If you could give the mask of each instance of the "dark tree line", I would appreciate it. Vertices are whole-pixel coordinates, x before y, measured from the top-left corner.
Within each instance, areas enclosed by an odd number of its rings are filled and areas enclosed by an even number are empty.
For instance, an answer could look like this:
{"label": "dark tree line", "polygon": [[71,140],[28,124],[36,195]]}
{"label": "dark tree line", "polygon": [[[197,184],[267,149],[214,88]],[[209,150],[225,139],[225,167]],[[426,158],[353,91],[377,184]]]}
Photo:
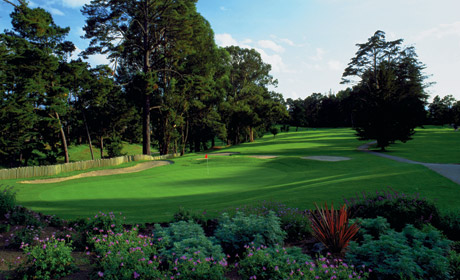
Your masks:
{"label": "dark tree line", "polygon": [[0,37],[0,164],[7,166],[30,165],[55,163],[59,156],[69,162],[68,145],[88,143],[93,157],[97,147],[102,158],[106,147],[110,157],[119,154],[122,141],[143,143],[143,152],[149,155],[152,145],[163,154],[175,152],[199,151],[211,147],[217,137],[230,145],[253,140],[288,115],[282,95],[268,90],[268,85],[277,85],[270,73],[271,67],[264,63],[256,51],[236,47],[220,48],[216,46],[210,25],[196,10],[194,0],[141,0],[110,1],[94,0],[81,10],[87,16],[84,36],[92,41],[83,56],[100,53],[105,54],[112,60],[114,67],[103,66],[93,67],[80,59],[68,61],[75,48],[73,43],[65,40],[70,29],[57,26],[48,12],[40,8],[30,8],[24,0],[6,1],[14,6],[12,17],[12,30],[5,30]]}

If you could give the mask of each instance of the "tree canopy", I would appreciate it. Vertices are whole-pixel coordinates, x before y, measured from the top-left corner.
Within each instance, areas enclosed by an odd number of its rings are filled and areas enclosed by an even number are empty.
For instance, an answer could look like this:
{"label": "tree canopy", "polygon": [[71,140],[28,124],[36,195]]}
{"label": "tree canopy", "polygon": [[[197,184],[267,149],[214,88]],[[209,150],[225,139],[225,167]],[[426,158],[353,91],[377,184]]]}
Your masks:
{"label": "tree canopy", "polygon": [[377,140],[377,146],[383,150],[389,145],[397,140],[404,142],[410,140],[416,126],[422,124],[425,117],[425,108],[427,96],[424,89],[428,85],[424,83],[425,77],[422,72],[425,67],[417,58],[414,48],[402,46],[403,40],[386,41],[384,31],[377,31],[366,43],[357,44],[358,50],[343,73],[343,83],[352,83],[351,78],[359,78],[352,90],[357,103],[354,110],[354,123],[359,139],[364,140]]}

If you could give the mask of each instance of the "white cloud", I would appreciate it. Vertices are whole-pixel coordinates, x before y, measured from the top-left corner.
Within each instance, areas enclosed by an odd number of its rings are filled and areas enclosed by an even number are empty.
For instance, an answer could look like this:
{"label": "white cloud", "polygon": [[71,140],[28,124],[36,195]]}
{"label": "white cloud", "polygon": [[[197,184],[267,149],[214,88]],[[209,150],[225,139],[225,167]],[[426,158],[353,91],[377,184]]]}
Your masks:
{"label": "white cloud", "polygon": [[269,49],[274,51],[278,53],[282,53],[286,50],[283,47],[270,40],[259,40],[258,43],[259,46],[265,49]]}
{"label": "white cloud", "polygon": [[49,12],[53,15],[60,16],[64,16],[65,14],[61,11],[58,9],[50,7],[49,7],[46,9],[50,11]]}
{"label": "white cloud", "polygon": [[256,51],[260,53],[262,60],[266,63],[271,65],[272,67],[272,71],[275,72],[289,72],[289,68],[285,65],[281,56],[277,54],[272,55],[268,55],[264,50],[257,48],[256,47]]}
{"label": "white cloud", "polygon": [[448,24],[441,24],[436,27],[432,28],[431,28],[420,33],[417,37],[418,40],[420,40],[432,37],[439,39],[450,36],[460,36],[460,21],[459,21]]}
{"label": "white cloud", "polygon": [[97,55],[93,55],[89,56],[87,60],[91,65],[93,67],[98,66],[96,65],[107,64],[107,65],[111,62],[107,59],[106,55],[100,54],[95,54]]}
{"label": "white cloud", "polygon": [[280,41],[287,44],[287,45],[291,46],[295,46],[294,42],[286,38],[281,38]]}
{"label": "white cloud", "polygon": [[[222,47],[233,46],[238,46],[242,48],[254,49],[260,53],[262,60],[272,66],[272,71],[275,72],[293,73],[294,71],[290,70],[285,64],[282,57],[278,54],[269,55],[264,49],[255,47],[251,45],[254,42],[250,39],[246,39],[239,42],[227,33],[217,34],[216,33],[215,38],[217,45]],[[272,42],[274,44],[268,43],[272,41],[266,40],[261,40],[256,43],[260,46],[267,49],[273,50],[275,49],[279,51],[280,50],[279,46]],[[285,49],[281,47],[283,50]]]}
{"label": "white cloud", "polygon": [[222,11],[227,11],[228,10],[225,6],[221,6],[220,9]]}
{"label": "white cloud", "polygon": [[324,58],[323,57],[326,52],[326,51],[321,48],[316,48],[316,53],[315,55],[310,57],[311,60],[316,61],[320,61]]}
{"label": "white cloud", "polygon": [[222,33],[224,34],[216,34],[215,37],[216,42],[219,46],[224,47],[233,46],[237,46],[238,44],[238,43],[231,35],[227,33]]}
{"label": "white cloud", "polygon": [[89,4],[90,2],[90,0],[62,0],[62,5],[66,7],[75,8],[79,8],[83,6],[85,4]]}
{"label": "white cloud", "polygon": [[332,70],[336,71],[340,71],[344,69],[344,68],[343,64],[339,61],[335,60],[329,60],[328,63],[329,68]]}

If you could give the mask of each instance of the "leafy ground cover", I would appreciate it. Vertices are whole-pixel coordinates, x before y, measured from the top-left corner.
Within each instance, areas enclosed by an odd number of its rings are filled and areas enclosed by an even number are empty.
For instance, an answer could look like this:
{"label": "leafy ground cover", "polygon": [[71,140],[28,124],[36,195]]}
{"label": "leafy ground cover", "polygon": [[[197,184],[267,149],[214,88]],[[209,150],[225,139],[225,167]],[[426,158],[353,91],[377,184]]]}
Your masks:
{"label": "leafy ground cover", "polygon": [[[280,133],[274,138],[268,135],[254,142],[232,147],[218,151],[240,153],[229,156],[220,156],[209,154],[208,160],[204,160],[204,154],[192,154],[174,160],[175,164],[155,168],[137,173],[90,178],[86,178],[51,184],[27,185],[19,184],[17,180],[6,180],[2,183],[15,186],[18,203],[28,208],[48,214],[56,214],[63,218],[87,217],[99,211],[123,212],[129,222],[169,221],[180,206],[198,211],[205,211],[210,215],[218,216],[220,212],[236,205],[248,205],[260,201],[278,201],[295,208],[313,208],[313,203],[336,202],[364,191],[372,192],[389,186],[402,192],[412,193],[417,192],[435,201],[440,208],[456,208],[460,199],[458,185],[430,170],[422,166],[401,163],[360,152],[355,149],[364,142],[357,141],[352,130],[344,129],[310,129],[298,132]],[[352,160],[337,162],[325,162],[301,159],[301,157],[319,155],[348,157]],[[273,155],[278,157],[273,159],[251,158],[247,155]]]}

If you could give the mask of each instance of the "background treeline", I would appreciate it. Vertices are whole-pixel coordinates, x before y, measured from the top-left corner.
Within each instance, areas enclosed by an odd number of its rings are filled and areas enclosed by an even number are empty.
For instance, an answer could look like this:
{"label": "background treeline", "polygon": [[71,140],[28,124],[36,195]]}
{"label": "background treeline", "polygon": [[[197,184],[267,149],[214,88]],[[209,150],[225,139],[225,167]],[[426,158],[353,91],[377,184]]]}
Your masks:
{"label": "background treeline", "polygon": [[[144,6],[135,1],[126,1],[118,8],[119,2],[111,0],[110,15],[97,13],[103,12],[102,1],[93,1],[81,10],[88,18],[85,28],[87,38],[92,40],[84,55],[103,53],[108,55],[114,64],[92,67],[81,59],[69,60],[76,47],[65,39],[71,29],[57,26],[49,13],[41,8],[30,8],[25,1],[19,0],[17,4],[10,2],[15,8],[11,15],[13,27],[0,35],[0,166],[9,167],[55,163],[60,156],[69,161],[68,149],[70,145],[89,144],[93,155],[93,146],[99,149],[100,157],[120,155],[123,141],[144,144],[144,153],[150,154],[150,146],[155,147],[162,154],[207,150],[217,138],[228,144],[236,144],[246,141],[252,141],[288,115],[282,95],[269,90],[269,86],[275,86],[277,82],[270,74],[271,66],[263,62],[258,52],[237,47],[218,48],[214,41],[214,35],[209,23],[196,10],[195,1],[145,1]],[[116,27],[114,31],[100,30],[101,26]],[[139,29],[139,21],[146,19],[145,28]],[[113,36],[118,33],[123,39]]]}
{"label": "background treeline", "polygon": [[[330,93],[328,94],[314,93],[304,99],[294,99],[288,98],[286,101],[289,113],[289,125],[296,127],[355,127],[355,119],[359,95],[356,93],[355,89],[347,88],[346,90],[340,91],[336,94]],[[452,95],[447,95],[442,98],[438,96],[434,97],[432,102],[426,105],[426,114],[425,119],[420,120],[420,124],[447,125],[455,124],[460,126],[460,100],[457,101]]]}

